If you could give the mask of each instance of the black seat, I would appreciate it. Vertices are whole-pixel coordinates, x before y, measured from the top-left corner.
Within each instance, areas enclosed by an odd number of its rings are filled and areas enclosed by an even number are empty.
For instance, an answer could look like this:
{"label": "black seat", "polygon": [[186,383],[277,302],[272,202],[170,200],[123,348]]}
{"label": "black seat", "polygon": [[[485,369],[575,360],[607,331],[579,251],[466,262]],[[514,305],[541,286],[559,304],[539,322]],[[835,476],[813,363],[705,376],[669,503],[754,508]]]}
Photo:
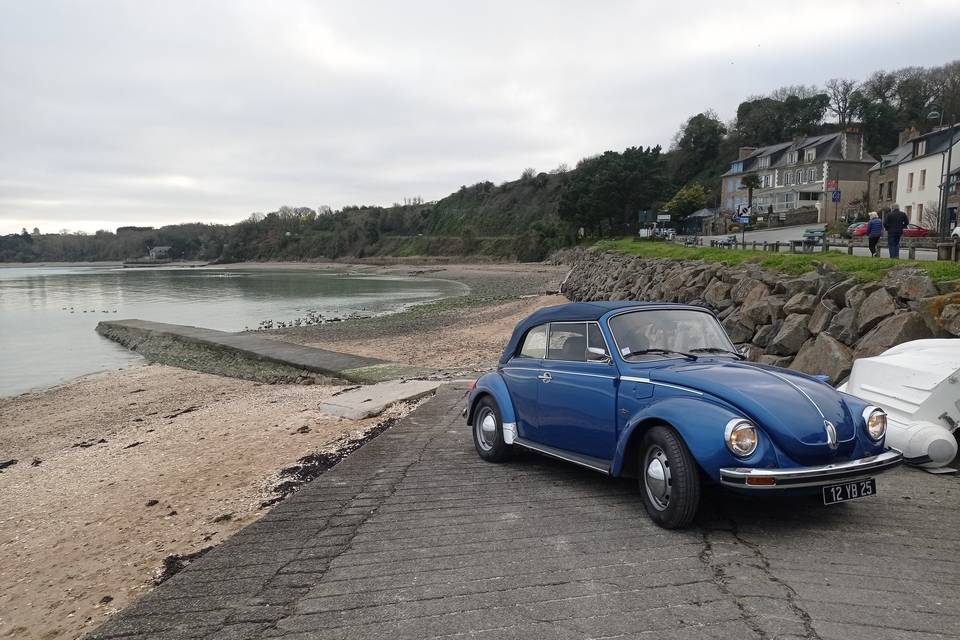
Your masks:
{"label": "black seat", "polygon": [[586,360],[586,354],[587,342],[585,337],[575,335],[567,338],[563,345],[559,359],[573,361],[582,361]]}

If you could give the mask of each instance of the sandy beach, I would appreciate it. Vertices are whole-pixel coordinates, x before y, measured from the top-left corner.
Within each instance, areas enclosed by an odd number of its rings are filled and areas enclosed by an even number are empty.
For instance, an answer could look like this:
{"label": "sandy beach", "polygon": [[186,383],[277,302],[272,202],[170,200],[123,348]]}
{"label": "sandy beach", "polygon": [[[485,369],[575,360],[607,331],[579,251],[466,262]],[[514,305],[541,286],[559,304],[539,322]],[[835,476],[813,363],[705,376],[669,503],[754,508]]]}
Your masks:
{"label": "sandy beach", "polygon": [[[0,638],[76,638],[148,590],[167,556],[193,554],[218,543],[264,514],[279,482],[279,472],[316,451],[333,451],[412,408],[398,404],[379,417],[356,422],[321,414],[316,407],[343,387],[329,386],[267,385],[152,364],[94,375],[41,392],[0,400],[0,460],[18,460],[0,472],[0,581]],[[400,313],[346,322],[263,333],[269,337],[440,369],[452,377],[474,374],[493,366],[515,322],[535,309],[564,299],[543,293],[554,290],[563,276],[562,268],[543,265],[492,264],[472,265],[364,265],[351,265],[349,269],[455,280],[470,286],[470,294],[408,309]],[[321,263],[282,266],[306,269],[345,268]]]}

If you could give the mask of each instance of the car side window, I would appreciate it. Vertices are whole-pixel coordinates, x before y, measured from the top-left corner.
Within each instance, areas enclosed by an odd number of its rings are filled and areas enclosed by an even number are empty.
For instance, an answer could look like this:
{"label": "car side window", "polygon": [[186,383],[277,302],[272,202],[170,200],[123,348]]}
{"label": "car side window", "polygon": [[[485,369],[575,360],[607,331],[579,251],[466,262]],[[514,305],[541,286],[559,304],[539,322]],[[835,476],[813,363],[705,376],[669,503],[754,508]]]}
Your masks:
{"label": "car side window", "polygon": [[[588,346],[587,360],[602,361],[610,356],[605,340],[599,327],[596,323],[589,323],[587,326],[587,348]],[[590,352],[589,349],[601,349],[604,355]]]}
{"label": "car side window", "polygon": [[540,359],[545,358],[547,329],[547,325],[540,325],[529,330],[524,340],[518,356],[520,357]]}
{"label": "car side window", "polygon": [[575,323],[550,323],[549,341],[547,353],[547,359],[567,361],[585,362],[587,351],[587,323],[583,322]]}

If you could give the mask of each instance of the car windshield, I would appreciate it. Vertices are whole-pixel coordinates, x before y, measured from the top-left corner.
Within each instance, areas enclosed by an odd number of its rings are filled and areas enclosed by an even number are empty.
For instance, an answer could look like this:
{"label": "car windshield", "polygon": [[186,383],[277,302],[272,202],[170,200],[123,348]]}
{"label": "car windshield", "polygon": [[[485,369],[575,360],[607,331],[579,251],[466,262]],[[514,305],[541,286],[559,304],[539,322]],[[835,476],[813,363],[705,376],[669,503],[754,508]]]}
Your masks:
{"label": "car windshield", "polygon": [[728,353],[740,356],[717,320],[709,313],[686,309],[661,309],[636,311],[613,316],[608,323],[621,356],[626,360],[633,361]]}

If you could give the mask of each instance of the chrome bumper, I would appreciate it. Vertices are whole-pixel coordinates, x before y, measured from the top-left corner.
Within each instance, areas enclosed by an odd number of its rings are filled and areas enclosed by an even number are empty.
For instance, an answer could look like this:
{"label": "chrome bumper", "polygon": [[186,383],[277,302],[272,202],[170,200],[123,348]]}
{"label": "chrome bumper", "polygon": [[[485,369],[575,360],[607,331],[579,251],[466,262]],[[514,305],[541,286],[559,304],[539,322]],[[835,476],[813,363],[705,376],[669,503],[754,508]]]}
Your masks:
{"label": "chrome bumper", "polygon": [[771,490],[813,487],[862,478],[886,471],[899,465],[902,460],[902,454],[898,451],[890,449],[880,454],[846,462],[817,466],[776,469],[738,468],[720,468],[720,480],[722,485],[731,488],[755,490]]}

